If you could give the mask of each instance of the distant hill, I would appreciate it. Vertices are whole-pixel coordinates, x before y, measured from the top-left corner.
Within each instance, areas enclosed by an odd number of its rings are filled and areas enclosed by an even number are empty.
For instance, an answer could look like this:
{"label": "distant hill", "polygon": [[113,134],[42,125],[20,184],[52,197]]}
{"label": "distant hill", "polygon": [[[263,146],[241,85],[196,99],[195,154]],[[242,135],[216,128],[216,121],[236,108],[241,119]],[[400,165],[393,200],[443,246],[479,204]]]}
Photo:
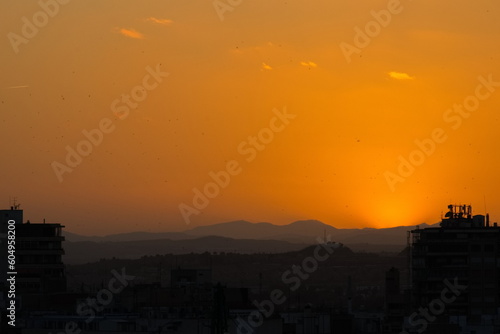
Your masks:
{"label": "distant hill", "polygon": [[63,231],[63,235],[64,235],[67,241],[74,242],[88,241],[97,242],[112,242],[129,241],[152,240],[166,239],[177,240],[183,240],[197,238],[194,236],[188,235],[183,233],[175,232],[162,232],[158,233],[146,232],[135,232],[115,234],[104,236],[84,236],[66,231]]}
{"label": "distant hill", "polygon": [[[84,236],[69,232],[62,231],[67,241],[77,242],[82,241],[107,242],[151,240],[167,239],[176,240],[185,240],[207,236],[217,236],[238,239],[281,240],[303,243],[317,243],[316,239],[326,234],[331,236],[332,240],[344,243],[364,244],[374,244],[381,245],[385,244],[400,245],[406,244],[406,232],[416,228],[416,226],[403,226],[388,228],[339,229],[316,220],[297,221],[286,225],[276,225],[264,222],[256,223],[241,220],[236,221],[196,227],[182,232],[134,232],[108,235],[104,236]],[[421,229],[435,225],[420,224]]]}
{"label": "distant hill", "polygon": [[137,259],[147,255],[180,254],[201,253],[208,252],[213,253],[228,252],[245,254],[258,253],[280,253],[299,250],[308,246],[307,244],[291,243],[285,241],[267,240],[235,239],[213,236],[194,239],[182,240],[172,240],[168,239],[150,240],[122,241],[117,242],[105,241],[98,242],[92,241],[80,241],[74,242],[68,241],[64,243],[65,253],[64,262],[70,264],[77,264],[97,261],[104,258]]}
{"label": "distant hill", "polygon": [[[253,223],[246,221],[236,221],[204,226],[200,226],[181,232],[164,232],[160,233],[142,232],[136,232],[116,234],[105,236],[83,236],[66,231],[62,232],[66,238],[64,246],[66,250],[65,260],[69,263],[79,263],[114,257],[134,259],[146,255],[166,254],[167,253],[178,254],[210,252],[229,252],[242,253],[263,252],[276,253],[297,250],[318,243],[317,239],[322,238],[325,234],[333,241],[342,243],[357,252],[389,252],[398,253],[402,251],[406,245],[407,239],[407,232],[417,227],[413,226],[403,226],[388,228],[339,229],[316,220],[297,221],[287,225],[276,225],[269,223]],[[421,224],[421,229],[433,225]]]}
{"label": "distant hill", "polygon": [[[315,220],[310,220],[306,221],[299,221],[286,225],[276,225],[268,223],[252,223],[245,221],[238,221],[198,227],[183,232],[188,235],[203,236],[222,236],[232,238],[252,238],[265,240],[269,239],[282,240],[291,242],[316,243],[318,237],[323,238],[324,234],[329,235],[333,241],[341,242],[345,244],[396,245],[405,245],[407,241],[407,232],[416,228],[416,226],[402,226],[398,227],[377,229],[373,228],[353,229],[339,229]],[[419,227],[428,227],[431,225],[423,224]]]}

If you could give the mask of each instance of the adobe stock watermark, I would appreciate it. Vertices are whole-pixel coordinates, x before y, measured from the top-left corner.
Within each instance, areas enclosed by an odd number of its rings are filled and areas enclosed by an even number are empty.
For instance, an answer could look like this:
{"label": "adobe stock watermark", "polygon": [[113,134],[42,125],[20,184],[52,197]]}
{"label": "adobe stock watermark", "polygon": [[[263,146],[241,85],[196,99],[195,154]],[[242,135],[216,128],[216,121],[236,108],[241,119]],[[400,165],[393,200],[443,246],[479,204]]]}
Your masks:
{"label": "adobe stock watermark", "polygon": [[[97,127],[90,130],[85,129],[81,132],[85,138],[78,142],[74,148],[68,145],[65,148],[67,152],[64,162],[66,164],[56,161],[51,162],[51,166],[59,182],[63,182],[63,174],[70,173],[83,162],[83,158],[88,156],[93,152],[94,148],[98,146],[103,142],[105,134],[110,134],[116,129],[116,125],[114,124],[112,119],[105,117],[100,120]],[[155,68],[148,66],[145,69],[147,73],[142,80],[142,84],[136,86],[131,89],[129,94],[122,94],[121,97],[112,101],[110,108],[114,115],[121,121],[125,120],[129,115],[131,109],[137,109],[140,103],[144,101],[148,96],[148,92],[150,92],[157,88],[169,74],[160,70],[161,64],[157,64]]]}
{"label": "adobe stock watermark", "polygon": [[382,28],[388,27],[392,20],[393,16],[400,14],[404,8],[400,0],[389,0],[387,3],[386,9],[382,9],[378,11],[372,10],[370,13],[373,18],[373,20],[368,21],[365,25],[363,29],[357,26],[354,27],[355,34],[353,40],[353,45],[342,41],[339,45],[342,52],[348,64],[353,60],[351,58],[353,54],[360,54],[363,49],[369,46],[372,40],[380,35]]}
{"label": "adobe stock watermark", "polygon": [[[447,305],[453,303],[462,292],[467,289],[467,285],[459,285],[457,276],[456,278],[455,276],[453,284],[446,278],[443,282],[446,287],[441,292],[440,297],[433,299],[426,308],[420,307],[418,311],[411,314],[408,321],[411,327],[406,329],[416,329],[418,333],[424,332],[427,328],[429,324],[436,320],[437,316],[441,315],[445,310]],[[399,334],[409,334],[405,329]]]}
{"label": "adobe stock watermark", "polygon": [[[284,271],[281,277],[282,282],[287,285],[291,291],[295,291],[301,286],[303,281],[307,280],[318,268],[320,263],[326,261],[336,249],[340,247],[339,243],[331,242],[330,235],[324,240],[320,237],[317,238],[318,244],[315,248],[312,255],[303,259],[301,265],[292,265],[291,269]],[[274,313],[275,307],[287,302],[286,293],[278,288],[270,292],[269,299],[259,302],[254,299],[253,304],[257,309],[251,312],[245,320],[240,317],[237,318],[237,334],[246,334],[253,333],[255,328],[260,327],[264,322],[264,318],[268,318]]]}
{"label": "adobe stock watermark", "polygon": [[[115,295],[120,293],[129,285],[129,281],[135,280],[135,276],[125,274],[125,268],[121,268],[121,273],[115,270],[110,271],[114,277],[109,280],[107,288],[103,288],[97,293],[95,298],[87,298],[86,301],[78,305],[76,311],[79,316],[86,317],[85,322],[88,324],[94,320],[97,312],[103,311],[105,307],[111,303]],[[65,324],[64,332],[60,332],[56,334],[78,334],[82,332],[77,323],[72,321]]]}
{"label": "adobe stock watermark", "polygon": [[[211,181],[206,183],[202,188],[193,188],[193,194],[192,205],[182,203],[178,206],[181,214],[186,224],[189,224],[192,215],[197,215],[209,205],[210,201],[219,195],[222,189],[226,188],[230,184],[231,178],[240,174],[243,169],[242,165],[236,160],[231,160],[226,163],[226,169],[216,172],[210,171],[208,175]],[[268,127],[262,128],[256,135],[250,136],[239,144],[237,148],[238,153],[245,158],[244,160],[249,163],[255,160],[259,152],[263,151],[275,138],[275,134],[283,131],[297,115],[287,113],[286,106],[283,110],[273,109],[274,116],[270,119]]]}
{"label": "adobe stock watermark", "polygon": [[20,34],[17,34],[13,32],[9,32],[7,36],[14,51],[17,55],[19,52],[19,46],[22,44],[28,44],[30,40],[36,37],[41,29],[45,27],[49,22],[53,18],[60,12],[60,5],[67,5],[72,0],[41,0],[37,2],[41,9],[32,15],[31,19],[25,16],[21,17],[22,24]]}
{"label": "adobe stock watermark", "polygon": [[[417,139],[414,142],[417,148],[405,156],[401,155],[398,158],[399,164],[395,173],[389,170],[385,171],[384,176],[388,185],[392,192],[395,192],[397,183],[402,183],[415,172],[417,167],[421,166],[436,150],[438,144],[443,144],[448,138],[447,131],[441,127],[437,127],[431,131],[429,138]],[[497,87],[500,87],[500,82],[493,81],[493,75],[489,74],[486,78],[483,75],[478,77],[479,84],[475,87],[474,94],[467,96],[461,104],[454,104],[452,108],[447,109],[443,114],[443,119],[445,123],[449,124],[452,130],[458,130],[462,125],[464,120],[470,117],[472,113],[480,107],[480,102],[486,100],[495,92]]]}
{"label": "adobe stock watermark", "polygon": [[242,0],[214,0],[213,3],[214,8],[218,16],[221,21],[224,21],[224,13],[229,12],[231,12],[244,1]]}

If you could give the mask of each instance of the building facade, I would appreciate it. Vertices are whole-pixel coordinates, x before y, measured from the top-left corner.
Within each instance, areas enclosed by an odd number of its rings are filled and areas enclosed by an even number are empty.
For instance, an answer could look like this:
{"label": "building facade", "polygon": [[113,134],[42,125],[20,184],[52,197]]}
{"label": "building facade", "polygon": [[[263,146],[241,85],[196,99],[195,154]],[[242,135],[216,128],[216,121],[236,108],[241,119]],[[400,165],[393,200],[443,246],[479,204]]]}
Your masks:
{"label": "building facade", "polygon": [[[65,268],[62,258],[64,251],[62,245],[64,238],[62,234],[63,225],[54,223],[37,223],[23,222],[23,211],[16,206],[8,210],[0,210],[0,240],[2,255],[0,259],[2,282],[6,279],[5,275],[9,272],[15,272],[15,289],[19,307],[17,311],[21,313],[23,309],[42,309],[49,306],[49,295],[66,292],[66,281]],[[14,270],[8,266],[7,235],[15,232],[15,265]],[[3,300],[6,300],[7,287],[4,283],[1,287]]]}
{"label": "building facade", "polygon": [[412,288],[411,303],[416,314],[408,319],[409,327],[430,329],[453,325],[461,332],[491,333],[499,328],[500,310],[500,229],[496,224],[490,225],[488,215],[472,215],[472,207],[465,205],[450,205],[439,227],[411,230],[411,281]]}

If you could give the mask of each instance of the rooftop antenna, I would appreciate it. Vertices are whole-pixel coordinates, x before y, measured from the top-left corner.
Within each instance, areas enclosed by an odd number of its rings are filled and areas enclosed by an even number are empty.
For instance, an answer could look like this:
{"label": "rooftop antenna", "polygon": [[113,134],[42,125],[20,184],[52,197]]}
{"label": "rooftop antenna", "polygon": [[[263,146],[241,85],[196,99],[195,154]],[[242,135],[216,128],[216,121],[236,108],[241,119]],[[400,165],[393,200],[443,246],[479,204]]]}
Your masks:
{"label": "rooftop antenna", "polygon": [[484,207],[486,218],[486,227],[490,227],[489,221],[490,223],[489,213],[487,211],[486,202],[486,198],[484,194],[483,195]]}
{"label": "rooftop antenna", "polygon": [[21,204],[19,203],[17,203],[17,197],[10,197],[9,195],[9,201],[11,205],[11,209],[15,210],[19,210]]}

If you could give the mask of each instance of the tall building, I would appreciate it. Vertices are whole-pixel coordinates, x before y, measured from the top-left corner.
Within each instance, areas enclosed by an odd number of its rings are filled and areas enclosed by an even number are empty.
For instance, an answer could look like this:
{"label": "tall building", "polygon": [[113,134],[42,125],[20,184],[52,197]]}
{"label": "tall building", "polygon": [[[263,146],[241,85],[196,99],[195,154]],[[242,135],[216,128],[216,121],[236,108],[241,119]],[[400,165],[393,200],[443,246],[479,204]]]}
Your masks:
{"label": "tall building", "polygon": [[62,258],[64,251],[62,244],[65,238],[62,235],[62,225],[55,223],[40,223],[34,224],[29,222],[21,224],[17,227],[16,254],[17,252],[17,269],[18,275],[17,284],[20,291],[26,293],[37,293],[44,294],[62,292],[66,292],[66,283],[65,268]]}
{"label": "tall building", "polygon": [[452,323],[462,332],[466,328],[481,333],[500,329],[500,257],[500,229],[496,223],[490,226],[489,216],[477,215],[473,216],[471,205],[448,205],[449,210],[442,219],[440,227],[411,230],[411,253],[412,305],[417,314],[411,319],[415,327],[422,328],[427,325],[430,329]]}
{"label": "tall building", "polygon": [[[1,276],[14,270],[9,269],[7,261],[7,243],[9,230],[15,231],[15,251],[16,295],[23,309],[31,307],[42,308],[47,295],[66,291],[66,283],[65,268],[62,258],[64,251],[62,245],[64,238],[62,234],[63,225],[56,223],[37,223],[23,222],[23,211],[16,206],[8,210],[0,210],[0,239],[2,255],[1,260]],[[6,282],[4,275],[1,282]]]}

